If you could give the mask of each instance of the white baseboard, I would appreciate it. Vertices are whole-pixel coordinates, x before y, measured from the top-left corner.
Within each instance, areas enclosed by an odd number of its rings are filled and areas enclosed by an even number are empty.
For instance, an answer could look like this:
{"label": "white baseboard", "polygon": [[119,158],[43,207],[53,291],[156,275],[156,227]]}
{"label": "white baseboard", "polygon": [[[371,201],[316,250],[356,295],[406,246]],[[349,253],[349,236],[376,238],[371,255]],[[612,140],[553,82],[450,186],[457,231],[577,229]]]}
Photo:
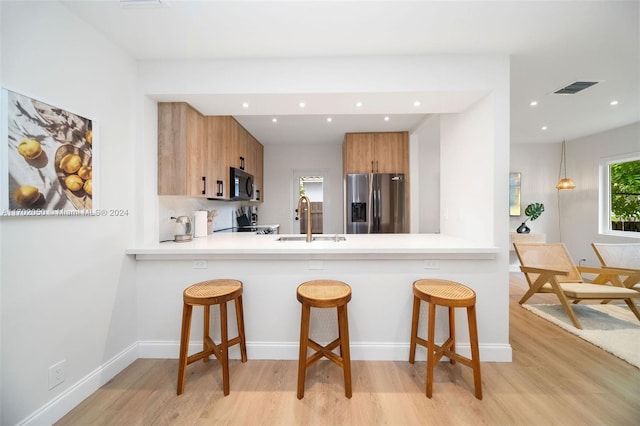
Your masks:
{"label": "white baseboard", "polygon": [[[409,344],[370,342],[351,342],[350,347],[351,360],[380,361],[386,360],[399,361],[408,361]],[[297,360],[299,347],[297,342],[247,342],[247,355],[249,359],[274,360]],[[148,341],[139,343],[139,358],[168,359],[177,359],[179,352],[179,342],[156,342]],[[512,351],[510,345],[497,344],[480,344],[480,357],[482,362],[512,362]],[[463,355],[469,357],[470,353],[469,344],[462,343],[457,345],[457,350]],[[230,359],[240,359],[240,352],[238,346],[230,347],[229,354]],[[190,342],[189,354],[201,350],[202,342]],[[426,349],[418,347],[416,354],[416,360],[426,360]]]}
{"label": "white baseboard", "polygon": [[18,424],[21,425],[49,425],[53,424],[74,408],[81,402],[96,391],[137,359],[139,358],[138,349],[138,343],[135,343],[118,354],[77,382]]}
{"label": "white baseboard", "polygon": [[[49,425],[54,423],[132,363],[139,358],[168,359],[177,359],[179,352],[179,341],[142,341],[132,345],[67,389],[61,394],[18,424],[21,425]],[[383,360],[408,361],[409,344],[370,342],[358,342],[350,344],[351,360],[379,361]],[[292,360],[298,360],[298,342],[247,342],[247,355],[249,359]],[[482,362],[512,362],[512,347],[507,344],[480,344],[480,358]],[[426,361],[426,349],[418,345],[416,353],[416,361]],[[470,357],[469,344],[457,344],[456,349],[464,356]],[[239,347],[235,346],[229,350],[230,359],[240,359]],[[191,342],[190,353],[194,353],[202,348],[202,342]]]}

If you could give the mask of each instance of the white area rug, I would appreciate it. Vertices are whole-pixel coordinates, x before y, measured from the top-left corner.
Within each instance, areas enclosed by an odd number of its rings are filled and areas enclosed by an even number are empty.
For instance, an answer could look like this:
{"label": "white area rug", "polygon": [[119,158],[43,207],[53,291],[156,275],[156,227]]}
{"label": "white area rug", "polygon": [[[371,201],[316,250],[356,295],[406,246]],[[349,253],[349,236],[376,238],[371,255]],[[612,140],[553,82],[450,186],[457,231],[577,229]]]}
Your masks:
{"label": "white area rug", "polygon": [[574,327],[561,305],[557,304],[537,304],[533,305],[523,304],[524,308],[616,356],[640,368],[640,323],[626,305],[618,306],[610,304],[604,305],[571,305],[583,329],[581,330]]}

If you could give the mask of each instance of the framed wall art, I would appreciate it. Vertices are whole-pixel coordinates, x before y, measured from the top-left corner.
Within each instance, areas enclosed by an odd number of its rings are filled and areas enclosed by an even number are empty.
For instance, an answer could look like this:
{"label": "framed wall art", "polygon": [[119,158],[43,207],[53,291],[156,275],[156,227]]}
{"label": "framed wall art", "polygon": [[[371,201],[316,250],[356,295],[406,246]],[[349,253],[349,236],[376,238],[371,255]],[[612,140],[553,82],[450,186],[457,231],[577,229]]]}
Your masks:
{"label": "framed wall art", "polygon": [[509,179],[509,216],[521,216],[521,173],[517,172],[511,172]]}
{"label": "framed wall art", "polygon": [[96,124],[93,120],[64,109],[6,89],[2,89],[2,154],[0,158],[2,162],[2,190],[0,191],[2,216],[23,215],[89,215],[96,209],[95,156],[97,140],[96,135]]}

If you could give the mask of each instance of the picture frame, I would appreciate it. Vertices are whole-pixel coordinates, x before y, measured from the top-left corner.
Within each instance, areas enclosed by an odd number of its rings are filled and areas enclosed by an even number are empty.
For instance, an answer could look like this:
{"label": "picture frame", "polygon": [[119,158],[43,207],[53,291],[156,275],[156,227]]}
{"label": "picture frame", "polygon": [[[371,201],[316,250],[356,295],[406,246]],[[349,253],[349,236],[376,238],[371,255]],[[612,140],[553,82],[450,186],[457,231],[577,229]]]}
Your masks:
{"label": "picture frame", "polygon": [[58,106],[3,88],[1,94],[2,125],[0,159],[3,171],[0,175],[0,216],[71,216],[92,215],[97,209],[98,190],[96,165],[97,139],[97,123],[92,119]]}
{"label": "picture frame", "polygon": [[510,172],[509,181],[509,216],[516,217],[521,216],[521,172]]}

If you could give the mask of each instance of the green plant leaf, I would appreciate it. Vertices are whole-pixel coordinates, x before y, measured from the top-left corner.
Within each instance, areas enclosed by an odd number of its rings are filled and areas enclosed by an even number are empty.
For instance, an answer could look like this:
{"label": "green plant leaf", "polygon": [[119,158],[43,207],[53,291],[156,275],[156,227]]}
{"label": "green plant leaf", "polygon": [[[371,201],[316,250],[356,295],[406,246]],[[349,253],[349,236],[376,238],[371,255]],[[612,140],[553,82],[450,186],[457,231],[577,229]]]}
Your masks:
{"label": "green plant leaf", "polygon": [[529,219],[533,221],[537,219],[544,211],[544,204],[540,203],[532,203],[527,206],[525,210],[525,214]]}

